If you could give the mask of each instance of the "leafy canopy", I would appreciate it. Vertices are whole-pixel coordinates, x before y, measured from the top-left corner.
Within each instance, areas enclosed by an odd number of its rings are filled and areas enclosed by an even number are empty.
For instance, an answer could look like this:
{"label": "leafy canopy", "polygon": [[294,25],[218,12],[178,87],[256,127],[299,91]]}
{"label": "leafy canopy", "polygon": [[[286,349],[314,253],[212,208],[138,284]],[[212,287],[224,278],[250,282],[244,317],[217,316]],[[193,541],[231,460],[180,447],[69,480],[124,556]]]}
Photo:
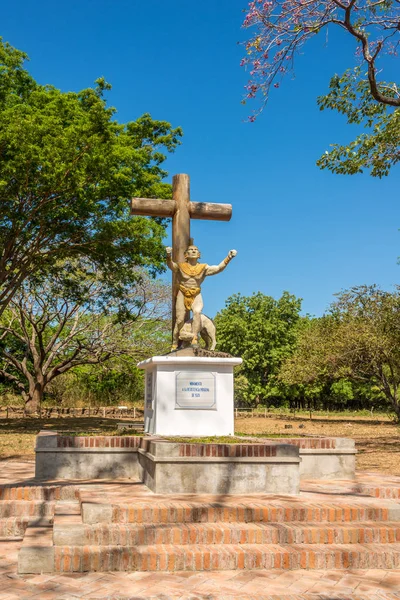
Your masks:
{"label": "leafy canopy", "polygon": [[400,39],[400,6],[398,0],[313,0],[306,2],[302,0],[250,0],[243,26],[251,32],[245,44],[246,54],[241,64],[250,70],[250,79],[246,87],[245,104],[248,99],[259,98],[261,106],[248,119],[254,121],[267,102],[271,88],[278,88],[283,78],[294,71],[295,60],[303,51],[304,46],[318,33],[330,27],[339,28],[354,40],[354,49],[359,66],[355,69],[346,71],[342,77],[336,76],[332,79],[328,95],[319,99],[320,109],[331,108],[347,115],[349,123],[361,124],[371,132],[360,136],[347,146],[334,145],[331,152],[327,152],[317,163],[321,168],[327,168],[336,173],[354,174],[370,168],[371,175],[381,177],[388,174],[390,169],[399,160],[399,119],[400,93],[396,82],[387,83],[381,80],[382,61],[385,56],[396,56]]}
{"label": "leafy canopy", "polygon": [[400,421],[400,399],[399,395],[400,375],[400,287],[392,293],[381,290],[376,286],[360,286],[341,293],[331,309],[330,313],[323,318],[313,320],[300,336],[296,351],[283,366],[279,377],[289,384],[294,384],[348,379],[358,382],[372,384],[389,402]]}
{"label": "leafy canopy", "polygon": [[362,173],[365,169],[369,169],[372,176],[382,177],[388,175],[390,170],[400,159],[400,109],[390,110],[387,104],[376,102],[370,91],[369,84],[361,78],[360,67],[353,70],[346,71],[342,77],[335,75],[330,82],[330,90],[328,94],[317,99],[321,110],[328,109],[335,110],[347,117],[347,123],[362,126],[370,132],[361,134],[348,145],[332,144],[332,150],[325,152],[317,162],[322,169],[326,168],[335,173],[344,174],[351,174]]}
{"label": "leafy canopy", "polygon": [[179,143],[182,133],[179,128],[173,129],[167,121],[154,121],[148,113],[133,122],[121,124],[115,119],[115,109],[106,106],[105,93],[111,87],[102,79],[97,80],[96,86],[77,92],[63,92],[49,85],[39,85],[24,68],[25,54],[0,40],[0,201],[2,209],[0,219],[0,315],[4,310],[23,281],[29,276],[51,272],[57,261],[75,257],[86,257],[91,264],[95,263],[104,280],[118,293],[120,286],[131,283],[136,277],[136,266],[146,267],[153,274],[163,269],[165,222],[160,219],[132,218],[129,214],[129,198],[136,196],[154,196],[168,198],[172,195],[170,186],[162,181],[166,174],[162,167],[167,152],[172,152]]}
{"label": "leafy canopy", "polygon": [[285,291],[278,300],[259,292],[249,297],[244,297],[239,294],[231,296],[226,302],[225,308],[217,315],[215,320],[217,331],[218,349],[243,358],[243,364],[241,375],[247,378],[249,385],[247,393],[249,397],[263,399],[276,394],[276,376],[283,360],[292,353],[296,337],[296,327],[300,319],[301,300]]}

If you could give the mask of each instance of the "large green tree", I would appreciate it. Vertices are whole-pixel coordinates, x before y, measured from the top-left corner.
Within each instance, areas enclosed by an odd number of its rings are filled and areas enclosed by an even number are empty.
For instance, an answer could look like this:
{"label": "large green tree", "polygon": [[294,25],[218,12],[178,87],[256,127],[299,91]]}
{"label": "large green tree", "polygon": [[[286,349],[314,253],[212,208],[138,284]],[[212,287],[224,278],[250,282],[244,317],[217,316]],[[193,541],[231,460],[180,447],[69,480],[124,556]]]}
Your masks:
{"label": "large green tree", "polygon": [[136,196],[153,196],[170,198],[171,187],[162,181],[166,174],[162,167],[166,152],[172,152],[179,142],[182,130],[172,128],[168,122],[153,120],[148,113],[133,122],[122,124],[115,119],[115,109],[108,107],[103,94],[111,87],[102,79],[97,80],[96,86],[77,92],[63,92],[49,85],[41,85],[24,69],[25,54],[0,40],[0,315],[26,278],[53,270],[58,260],[80,256],[96,264],[104,280],[118,293],[122,284],[132,282],[136,276],[135,266],[140,265],[155,273],[163,268],[164,252],[162,244],[165,228],[164,222],[159,219],[132,218],[129,214],[129,198]]}
{"label": "large green tree", "polygon": [[285,291],[278,300],[259,292],[247,297],[237,294],[227,299],[225,308],[216,317],[218,349],[243,358],[243,365],[241,371],[242,381],[244,376],[248,382],[248,388],[242,392],[250,402],[260,402],[280,394],[277,389],[277,376],[282,361],[292,353],[296,339],[296,332],[300,319],[301,300]]}

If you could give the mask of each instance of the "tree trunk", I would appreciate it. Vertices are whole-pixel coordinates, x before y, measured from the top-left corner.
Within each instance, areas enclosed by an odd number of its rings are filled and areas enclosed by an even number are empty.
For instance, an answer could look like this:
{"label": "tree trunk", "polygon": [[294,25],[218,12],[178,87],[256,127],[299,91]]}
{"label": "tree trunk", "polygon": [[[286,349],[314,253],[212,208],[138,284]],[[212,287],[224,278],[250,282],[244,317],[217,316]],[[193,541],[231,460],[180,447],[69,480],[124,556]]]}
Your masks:
{"label": "tree trunk", "polygon": [[392,406],[394,412],[396,416],[397,421],[400,422],[400,404],[398,401],[398,397],[396,391],[393,393],[391,390],[389,385],[384,382],[383,381],[383,385],[380,386],[381,390],[389,401]]}
{"label": "tree trunk", "polygon": [[400,403],[399,405],[393,397],[392,399],[392,403],[395,414],[398,422],[400,422]]}
{"label": "tree trunk", "polygon": [[25,402],[25,408],[26,414],[31,414],[40,413],[42,399],[43,399],[44,390],[44,386],[38,383],[37,383],[28,391],[27,398]]}

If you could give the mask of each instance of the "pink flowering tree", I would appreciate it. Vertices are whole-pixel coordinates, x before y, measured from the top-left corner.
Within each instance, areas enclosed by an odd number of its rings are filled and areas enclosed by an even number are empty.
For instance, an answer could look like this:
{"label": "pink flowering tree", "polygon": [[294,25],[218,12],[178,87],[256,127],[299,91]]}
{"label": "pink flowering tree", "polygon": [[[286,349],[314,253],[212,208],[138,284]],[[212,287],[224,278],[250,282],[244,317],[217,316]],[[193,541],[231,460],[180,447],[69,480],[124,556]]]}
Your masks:
{"label": "pink flowering tree", "polygon": [[317,163],[323,168],[328,168],[335,172],[352,173],[360,172],[365,167],[371,169],[371,174],[378,176],[387,175],[391,166],[400,160],[400,114],[400,90],[395,82],[388,83],[380,79],[382,60],[386,54],[396,57],[400,39],[400,0],[282,0],[254,0],[250,2],[243,26],[249,30],[249,38],[245,44],[246,54],[241,63],[250,72],[250,79],[246,87],[246,99],[259,98],[258,108],[248,119],[254,121],[267,102],[272,87],[278,88],[283,78],[294,71],[296,57],[310,38],[328,27],[339,27],[354,39],[358,67],[347,71],[341,76],[335,76],[331,81],[329,94],[317,100],[321,109],[330,108],[345,114],[349,123],[359,123],[368,128],[371,133],[361,135],[349,146],[334,145],[332,151],[326,153]]}

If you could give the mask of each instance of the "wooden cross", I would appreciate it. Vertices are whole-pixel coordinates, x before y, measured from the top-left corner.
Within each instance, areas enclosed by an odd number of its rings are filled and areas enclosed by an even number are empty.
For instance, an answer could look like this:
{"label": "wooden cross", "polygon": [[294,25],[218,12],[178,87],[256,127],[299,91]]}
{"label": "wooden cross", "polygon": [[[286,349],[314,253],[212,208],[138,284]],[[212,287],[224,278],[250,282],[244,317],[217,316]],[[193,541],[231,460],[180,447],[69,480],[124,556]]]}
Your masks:
{"label": "wooden cross", "polygon": [[[173,177],[172,190],[172,200],[141,198],[132,198],[131,203],[131,215],[145,216],[172,217],[172,234],[173,262],[185,262],[184,254],[189,244],[190,236],[190,219],[229,221],[232,214],[232,206],[228,204],[195,202],[190,201],[190,177],[186,174],[178,174]],[[178,290],[177,277],[173,274],[173,302],[172,329],[175,322],[175,301]]]}

